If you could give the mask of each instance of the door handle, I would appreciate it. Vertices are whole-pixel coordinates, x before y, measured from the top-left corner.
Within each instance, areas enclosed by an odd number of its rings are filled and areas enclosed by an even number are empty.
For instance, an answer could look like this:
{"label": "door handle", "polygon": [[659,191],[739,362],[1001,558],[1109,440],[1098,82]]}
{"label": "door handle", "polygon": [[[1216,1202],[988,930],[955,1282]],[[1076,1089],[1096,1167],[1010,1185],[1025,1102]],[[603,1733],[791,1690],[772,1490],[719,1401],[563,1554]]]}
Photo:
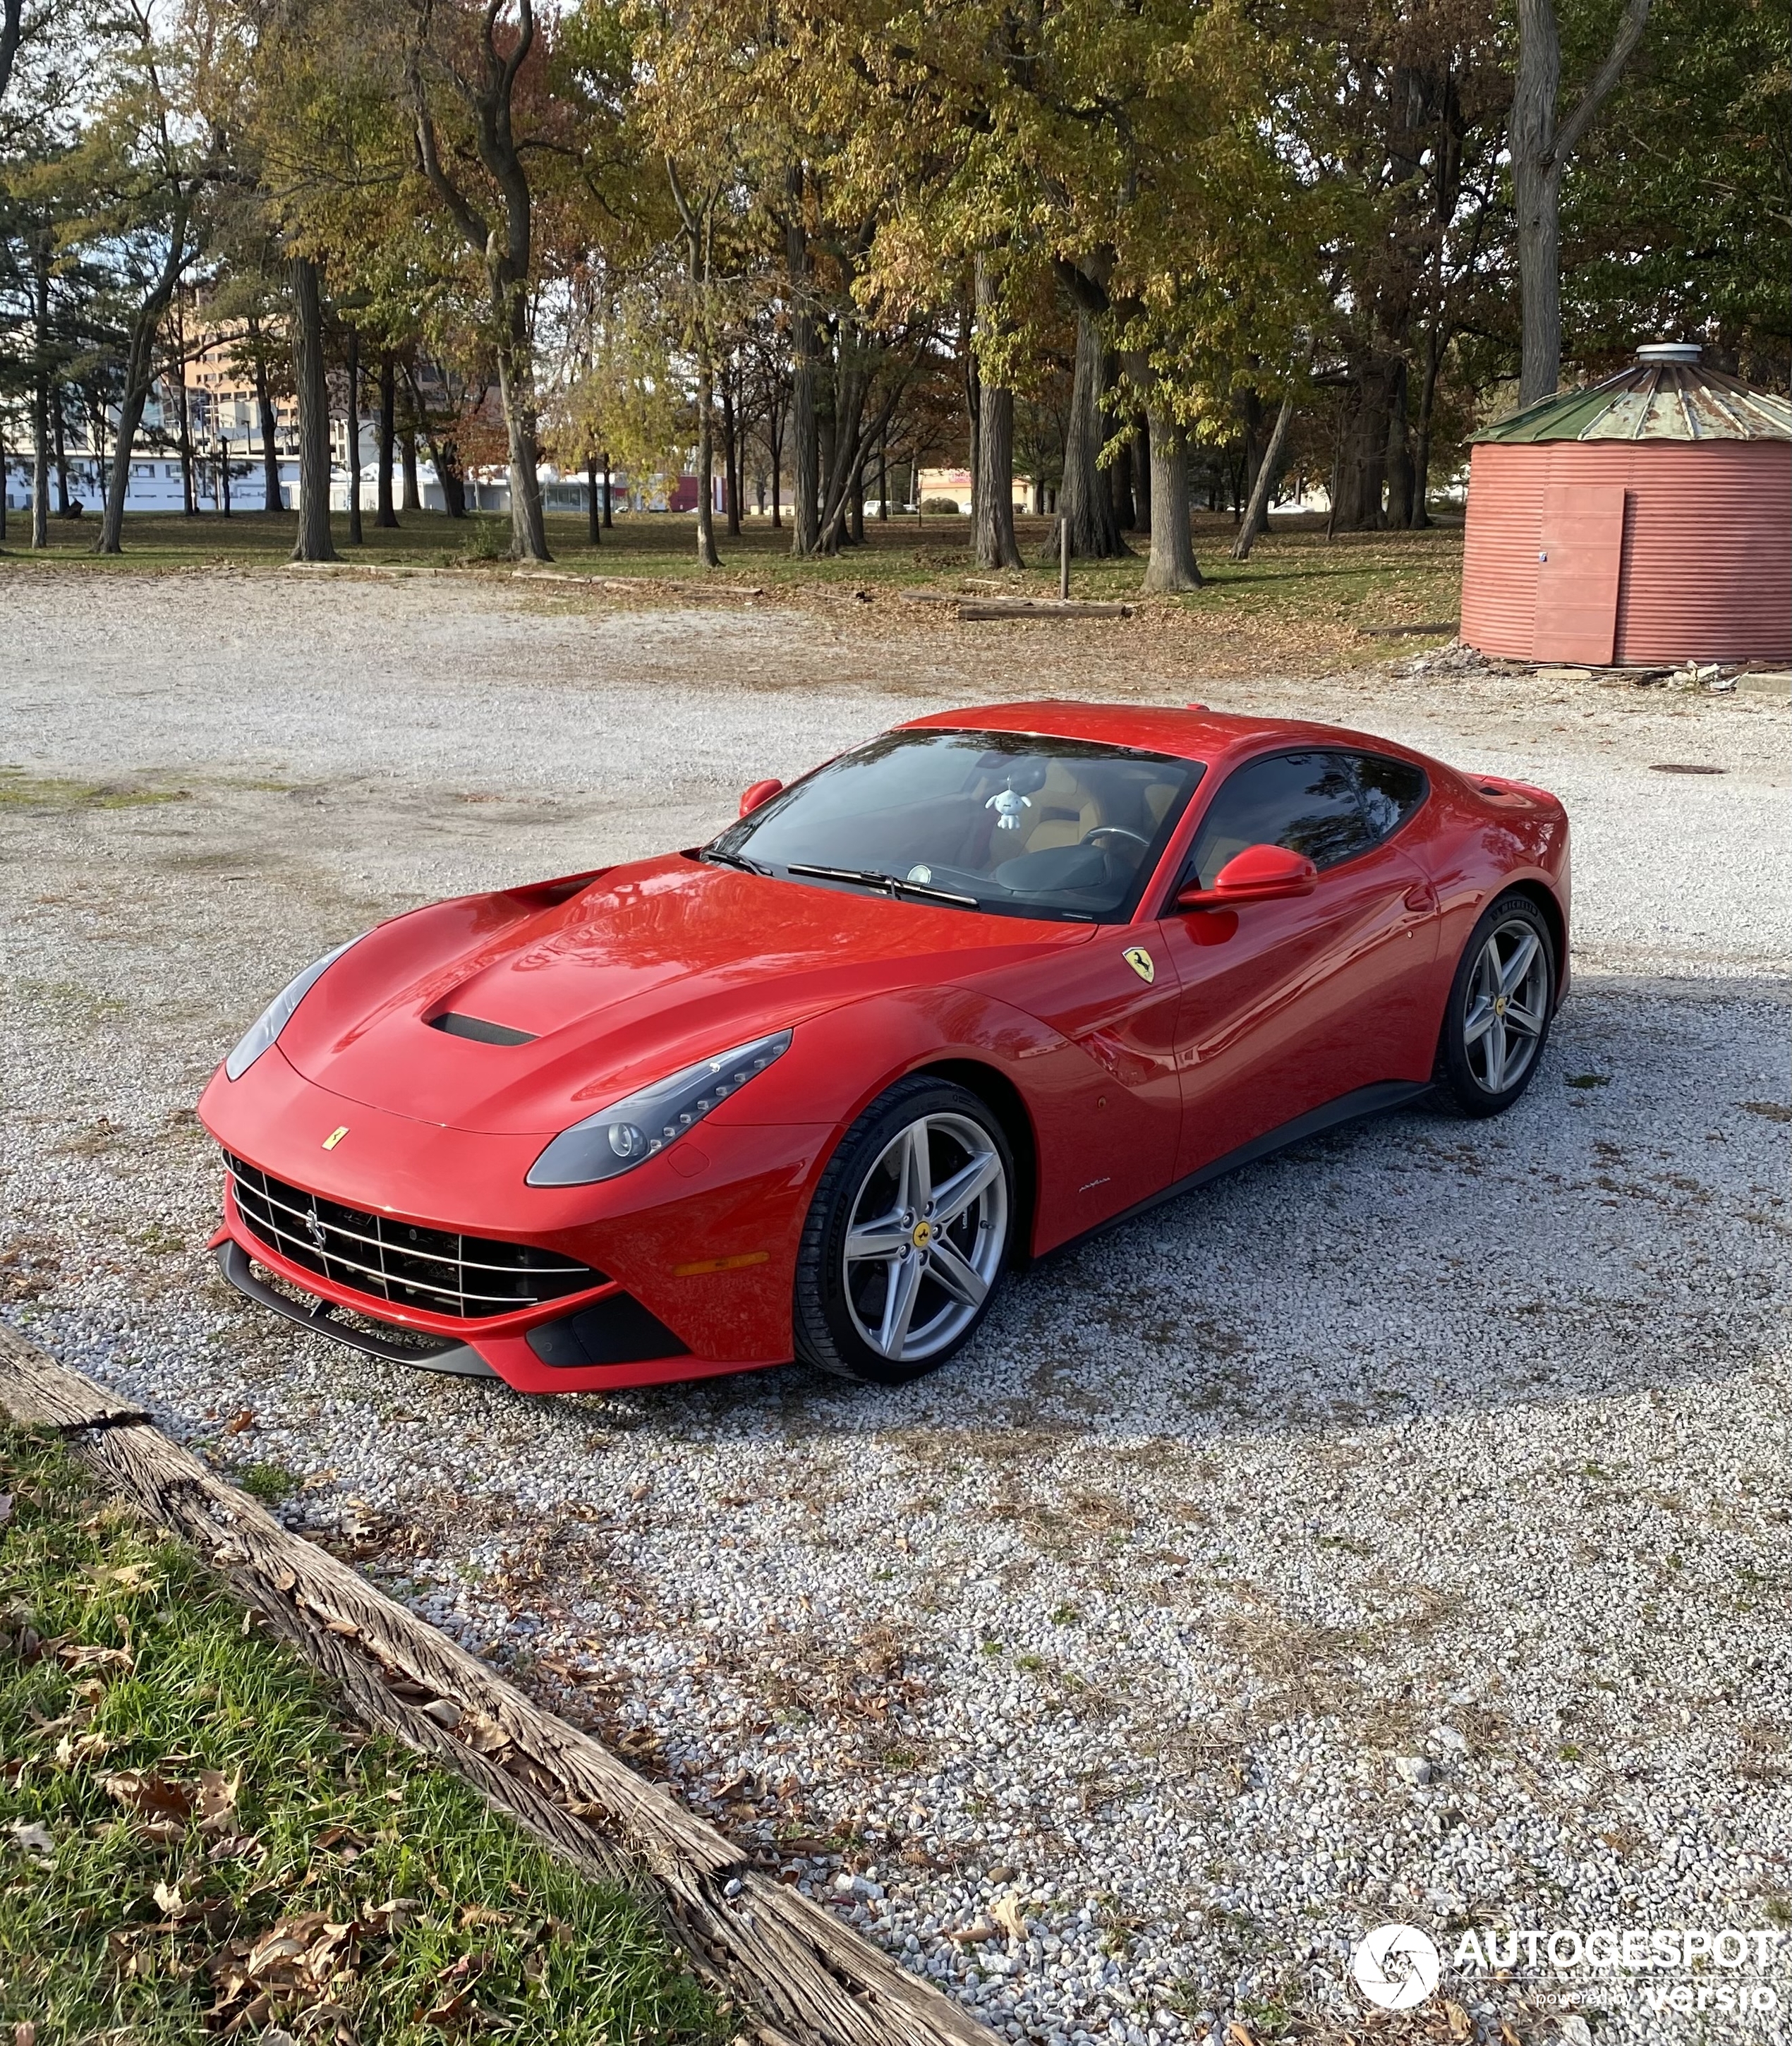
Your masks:
{"label": "door handle", "polygon": [[1436,899],[1434,890],[1427,882],[1421,881],[1409,887],[1405,893],[1404,901],[1406,909],[1417,913],[1428,913],[1436,908]]}

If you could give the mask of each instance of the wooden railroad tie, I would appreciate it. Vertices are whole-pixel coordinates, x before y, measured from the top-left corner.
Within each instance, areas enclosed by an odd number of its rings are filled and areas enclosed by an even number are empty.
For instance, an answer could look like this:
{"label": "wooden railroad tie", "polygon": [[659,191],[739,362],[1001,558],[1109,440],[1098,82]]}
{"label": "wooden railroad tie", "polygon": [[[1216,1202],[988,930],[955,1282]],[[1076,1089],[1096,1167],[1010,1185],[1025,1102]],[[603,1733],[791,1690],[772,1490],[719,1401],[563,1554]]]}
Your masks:
{"label": "wooden railroad tie", "polygon": [[0,1323],[0,1406],[17,1423],[57,1431],[103,1483],[195,1549],[271,1628],[311,1662],[358,1720],[455,1771],[592,1879],[647,1888],[700,1973],[755,2013],[767,2046],[1006,2046],[974,2017],[795,1888],[773,1879],[747,1853],[586,1734],[544,1708],[337,1558],[292,1532],[152,1424],[141,1406],[116,1396]]}

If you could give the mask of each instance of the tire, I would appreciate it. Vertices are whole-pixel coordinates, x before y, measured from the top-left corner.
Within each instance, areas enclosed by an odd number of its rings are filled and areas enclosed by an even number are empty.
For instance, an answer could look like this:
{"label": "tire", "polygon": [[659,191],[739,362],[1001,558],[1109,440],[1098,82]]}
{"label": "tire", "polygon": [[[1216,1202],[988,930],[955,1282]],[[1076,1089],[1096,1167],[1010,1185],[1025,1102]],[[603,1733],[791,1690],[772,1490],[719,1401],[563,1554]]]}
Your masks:
{"label": "tire", "polygon": [[1553,939],[1543,913],[1527,894],[1508,894],[1496,900],[1480,917],[1466,944],[1452,981],[1439,1049],[1435,1079],[1442,1094],[1462,1115],[1481,1118],[1504,1112],[1525,1092],[1542,1064],[1554,1009],[1558,970]]}
{"label": "tire", "polygon": [[896,1083],[855,1120],[826,1166],[810,1207],[800,1247],[793,1311],[797,1356],[824,1371],[863,1384],[899,1385],[940,1367],[966,1343],[987,1313],[1009,1260],[1015,1207],[1014,1156],[998,1120],[980,1097],[953,1083],[921,1074]]}

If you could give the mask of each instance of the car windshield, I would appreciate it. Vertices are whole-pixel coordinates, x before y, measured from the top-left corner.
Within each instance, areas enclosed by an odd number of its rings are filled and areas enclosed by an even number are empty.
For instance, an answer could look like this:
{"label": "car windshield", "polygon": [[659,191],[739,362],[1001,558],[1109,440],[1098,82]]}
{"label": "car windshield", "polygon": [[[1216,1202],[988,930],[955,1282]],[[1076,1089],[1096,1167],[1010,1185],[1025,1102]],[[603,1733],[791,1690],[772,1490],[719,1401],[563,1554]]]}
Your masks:
{"label": "car windshield", "polygon": [[886,733],[820,768],[734,824],[705,848],[704,856],[811,883],[877,888],[905,900],[932,901],[988,913],[1082,921],[1122,921],[1130,915],[1203,770],[1199,762],[1136,750],[1016,732],[907,728]]}

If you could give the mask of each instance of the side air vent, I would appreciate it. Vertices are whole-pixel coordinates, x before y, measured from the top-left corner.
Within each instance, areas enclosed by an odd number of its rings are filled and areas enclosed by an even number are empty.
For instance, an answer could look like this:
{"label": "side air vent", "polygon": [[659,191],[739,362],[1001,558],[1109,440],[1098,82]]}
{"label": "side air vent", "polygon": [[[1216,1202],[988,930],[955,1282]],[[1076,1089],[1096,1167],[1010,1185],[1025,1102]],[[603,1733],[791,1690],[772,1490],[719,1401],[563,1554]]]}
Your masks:
{"label": "side air vent", "polygon": [[515,1046],[535,1041],[535,1034],[454,1012],[446,1012],[428,1019],[429,1025],[454,1037],[495,1045]]}

